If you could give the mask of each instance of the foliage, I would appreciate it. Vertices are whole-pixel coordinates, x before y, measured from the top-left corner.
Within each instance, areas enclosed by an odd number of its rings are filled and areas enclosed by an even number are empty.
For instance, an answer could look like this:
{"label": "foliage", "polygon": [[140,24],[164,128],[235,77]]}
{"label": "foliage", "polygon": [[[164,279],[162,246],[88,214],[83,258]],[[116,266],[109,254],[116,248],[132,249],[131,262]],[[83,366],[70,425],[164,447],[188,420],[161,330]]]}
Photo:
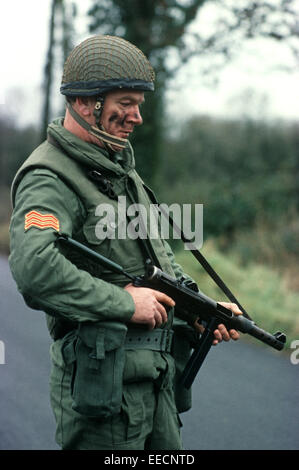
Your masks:
{"label": "foliage", "polygon": [[262,220],[268,225],[272,225],[293,212],[297,213],[299,208],[298,187],[299,162],[298,139],[298,124],[266,123],[251,120],[229,121],[202,116],[193,118],[184,125],[179,134],[165,140],[164,156],[157,186],[157,191],[161,200],[166,202],[193,203],[204,203],[204,236],[226,236],[231,241],[235,234],[240,231],[248,230]]}
{"label": "foliage", "polygon": [[0,211],[0,253],[9,254],[9,237],[8,230],[11,213],[10,188],[11,184],[16,172],[23,162],[29,155],[36,146],[39,140],[39,134],[37,130],[31,126],[21,129],[16,126],[13,120],[6,117],[0,114],[0,197],[1,202]]}
{"label": "foliage", "polygon": [[37,130],[31,126],[20,129],[15,125],[13,121],[0,114],[0,140],[1,144],[0,149],[0,188],[5,187],[10,187],[14,176],[17,170],[32,151],[38,143],[39,139]]}

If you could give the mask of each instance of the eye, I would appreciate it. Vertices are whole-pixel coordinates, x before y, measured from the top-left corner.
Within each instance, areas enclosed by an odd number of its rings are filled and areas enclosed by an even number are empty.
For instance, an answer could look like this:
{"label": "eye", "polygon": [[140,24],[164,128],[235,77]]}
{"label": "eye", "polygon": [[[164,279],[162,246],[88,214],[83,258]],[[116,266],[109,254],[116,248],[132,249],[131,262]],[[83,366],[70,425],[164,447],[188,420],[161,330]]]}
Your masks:
{"label": "eye", "polygon": [[130,102],[126,101],[124,102],[120,102],[121,106],[126,107],[130,106],[132,104]]}

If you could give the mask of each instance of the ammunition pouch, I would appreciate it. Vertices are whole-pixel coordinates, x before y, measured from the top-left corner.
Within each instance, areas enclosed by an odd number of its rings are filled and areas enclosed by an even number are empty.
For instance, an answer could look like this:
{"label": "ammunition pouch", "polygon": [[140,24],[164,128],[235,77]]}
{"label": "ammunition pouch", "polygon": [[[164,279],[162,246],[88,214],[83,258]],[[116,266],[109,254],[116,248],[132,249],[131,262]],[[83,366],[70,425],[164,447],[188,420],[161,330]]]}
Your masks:
{"label": "ammunition pouch", "polygon": [[65,341],[62,353],[66,364],[72,364],[73,369],[71,393],[73,401],[72,408],[79,413],[86,416],[105,419],[120,412],[122,399],[123,374],[125,359],[124,346],[127,329],[126,325],[120,322],[102,322],[97,324],[88,322],[85,322],[79,325],[77,332],[72,341]]}

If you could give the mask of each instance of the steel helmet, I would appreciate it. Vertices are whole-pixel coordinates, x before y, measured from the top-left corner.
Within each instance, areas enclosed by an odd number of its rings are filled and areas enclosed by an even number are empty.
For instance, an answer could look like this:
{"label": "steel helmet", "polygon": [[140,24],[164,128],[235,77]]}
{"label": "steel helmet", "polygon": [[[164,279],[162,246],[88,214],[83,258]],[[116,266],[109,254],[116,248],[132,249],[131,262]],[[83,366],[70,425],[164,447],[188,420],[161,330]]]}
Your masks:
{"label": "steel helmet", "polygon": [[119,37],[99,35],[87,39],[72,50],[65,63],[60,92],[67,96],[87,96],[100,95],[106,92],[114,89],[123,88],[145,91],[153,91],[155,74],[151,65],[141,50],[129,42]]}

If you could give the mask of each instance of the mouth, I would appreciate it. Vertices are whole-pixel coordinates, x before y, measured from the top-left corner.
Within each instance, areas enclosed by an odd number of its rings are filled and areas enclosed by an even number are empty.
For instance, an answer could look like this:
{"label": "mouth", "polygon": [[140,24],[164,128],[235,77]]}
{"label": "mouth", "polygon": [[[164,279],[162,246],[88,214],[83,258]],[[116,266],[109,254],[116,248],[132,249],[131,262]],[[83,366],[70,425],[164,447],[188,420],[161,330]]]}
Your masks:
{"label": "mouth", "polygon": [[124,136],[124,138],[128,138],[128,136],[133,132],[133,128],[132,130],[121,130],[118,132]]}

